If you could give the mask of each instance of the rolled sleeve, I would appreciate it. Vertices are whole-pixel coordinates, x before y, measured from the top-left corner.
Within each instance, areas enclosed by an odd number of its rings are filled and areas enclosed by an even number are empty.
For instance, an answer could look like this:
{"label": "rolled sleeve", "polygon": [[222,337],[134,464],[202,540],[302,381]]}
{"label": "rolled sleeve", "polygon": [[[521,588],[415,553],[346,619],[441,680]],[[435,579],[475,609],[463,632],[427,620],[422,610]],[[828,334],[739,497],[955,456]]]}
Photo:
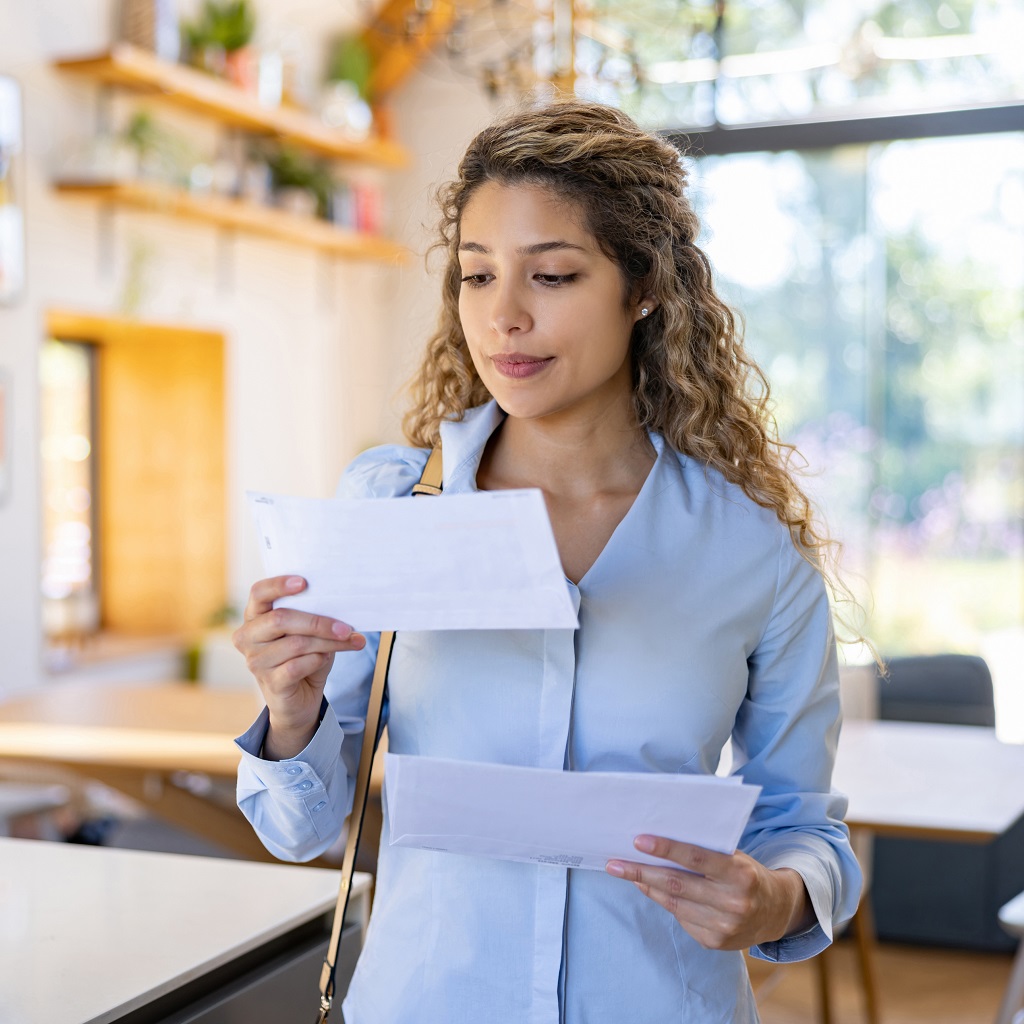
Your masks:
{"label": "rolled sleeve", "polygon": [[827,850],[813,851],[813,842],[809,842],[802,848],[798,839],[787,850],[773,850],[770,855],[762,858],[762,863],[773,869],[792,868],[802,877],[816,918],[816,924],[806,931],[777,940],[760,944],[749,951],[752,957],[777,962],[792,962],[807,959],[823,951],[833,941],[833,909],[835,905],[835,896],[840,880],[836,879],[828,863],[832,860]]}
{"label": "rolled sleeve", "polygon": [[352,783],[344,769],[340,754],[349,736],[357,735],[361,739],[364,723],[358,719],[338,719],[325,699],[320,725],[308,745],[296,757],[280,761],[268,761],[259,756],[268,725],[268,713],[266,708],[248,731],[234,741],[242,756],[238,772],[237,795],[238,805],[269,852],[283,861],[305,861],[321,855],[335,842],[350,810],[352,801]]}
{"label": "rolled sleeve", "polygon": [[831,789],[831,777],[840,726],[838,671],[830,608],[823,580],[786,537],[780,549],[777,590],[771,617],[760,643],[750,659],[748,691],[737,718],[733,739],[738,775],[763,788],[739,847],[771,869],[792,868],[803,880],[818,923],[806,932],[754,947],[751,956],[783,962],[807,959],[829,946],[835,931],[855,913],[862,884],[860,868],[850,846],[848,829],[844,822],[846,798]]}

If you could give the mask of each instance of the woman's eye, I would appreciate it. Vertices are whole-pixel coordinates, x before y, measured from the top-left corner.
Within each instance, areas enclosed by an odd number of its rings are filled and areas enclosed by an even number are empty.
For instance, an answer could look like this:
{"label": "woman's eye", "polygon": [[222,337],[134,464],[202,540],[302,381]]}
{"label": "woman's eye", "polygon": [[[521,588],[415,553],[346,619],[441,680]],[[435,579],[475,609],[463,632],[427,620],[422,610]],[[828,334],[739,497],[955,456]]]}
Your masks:
{"label": "woman's eye", "polygon": [[578,275],[574,273],[561,275],[555,274],[539,274],[535,275],[535,279],[543,285],[550,287],[556,287],[569,284],[576,279]]}
{"label": "woman's eye", "polygon": [[463,284],[467,284],[471,287],[479,287],[487,283],[491,276],[492,275],[480,273],[482,274],[474,274],[463,276],[461,280]]}

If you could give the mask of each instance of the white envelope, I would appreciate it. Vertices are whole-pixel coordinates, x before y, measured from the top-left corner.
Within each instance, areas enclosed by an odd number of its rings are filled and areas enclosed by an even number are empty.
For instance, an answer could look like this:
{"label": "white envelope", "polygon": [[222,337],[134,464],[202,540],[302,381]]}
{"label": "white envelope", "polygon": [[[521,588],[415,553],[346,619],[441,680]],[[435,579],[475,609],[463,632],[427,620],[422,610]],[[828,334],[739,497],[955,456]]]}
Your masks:
{"label": "white envelope", "polygon": [[256,521],[265,570],[269,576],[298,574],[307,580],[308,588],[275,604],[339,618],[359,630],[532,629],[577,629],[578,621],[561,565],[541,491],[533,489],[396,499],[310,499],[249,492],[247,496]]}
{"label": "white envelope", "polygon": [[761,788],[743,783],[739,778],[681,774],[576,772],[387,754],[385,763],[385,784],[391,844],[562,867],[602,870],[610,858],[662,865],[666,861],[638,852],[632,842],[640,833],[664,836],[726,853],[734,852]]}

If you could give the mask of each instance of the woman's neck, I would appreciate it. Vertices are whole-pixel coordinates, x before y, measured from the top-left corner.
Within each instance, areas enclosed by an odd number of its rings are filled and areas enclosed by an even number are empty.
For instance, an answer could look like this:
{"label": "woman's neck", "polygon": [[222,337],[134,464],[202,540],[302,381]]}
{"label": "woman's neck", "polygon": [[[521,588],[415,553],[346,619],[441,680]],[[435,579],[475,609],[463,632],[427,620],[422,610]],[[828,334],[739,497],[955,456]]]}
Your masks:
{"label": "woman's neck", "polygon": [[564,413],[533,419],[519,419],[509,416],[490,439],[478,472],[478,485],[483,489],[500,489],[516,487],[539,487],[548,494],[579,500],[611,491],[638,493],[655,459],[655,452],[646,433],[637,425],[631,409],[611,409],[583,414]]}

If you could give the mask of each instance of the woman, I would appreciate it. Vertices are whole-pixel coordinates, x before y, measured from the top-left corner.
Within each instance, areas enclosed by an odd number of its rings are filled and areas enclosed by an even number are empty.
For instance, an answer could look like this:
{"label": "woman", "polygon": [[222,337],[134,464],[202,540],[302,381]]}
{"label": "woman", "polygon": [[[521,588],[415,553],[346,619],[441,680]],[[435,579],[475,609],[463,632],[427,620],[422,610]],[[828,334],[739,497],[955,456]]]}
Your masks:
{"label": "woman", "polygon": [[[479,134],[442,197],[441,243],[447,252],[440,325],[422,361],[405,430],[413,446],[376,448],[354,460],[339,489],[347,497],[407,496],[435,443],[442,443],[445,494],[527,486],[543,490],[580,630],[399,633],[390,670],[389,745],[393,752],[583,771],[714,772],[731,737],[737,773],[763,789],[736,855],[728,856],[656,837],[638,836],[636,847],[666,860],[665,868],[610,861],[606,873],[558,869],[382,845],[369,935],[343,1009],[347,1024],[403,1022],[744,1022],[758,1019],[741,952],[786,961],[814,955],[855,908],[861,880],[830,780],[839,716],[837,669],[823,561],[827,546],[770,430],[762,378],[745,353],[730,312],[715,295],[677,152],[614,109],[575,101],[512,114]],[[376,640],[337,622],[271,606],[305,582],[284,576],[255,584],[236,642],[263,690],[268,709],[243,738],[238,800],[270,851],[288,860],[314,857],[335,842],[350,800]]]}

